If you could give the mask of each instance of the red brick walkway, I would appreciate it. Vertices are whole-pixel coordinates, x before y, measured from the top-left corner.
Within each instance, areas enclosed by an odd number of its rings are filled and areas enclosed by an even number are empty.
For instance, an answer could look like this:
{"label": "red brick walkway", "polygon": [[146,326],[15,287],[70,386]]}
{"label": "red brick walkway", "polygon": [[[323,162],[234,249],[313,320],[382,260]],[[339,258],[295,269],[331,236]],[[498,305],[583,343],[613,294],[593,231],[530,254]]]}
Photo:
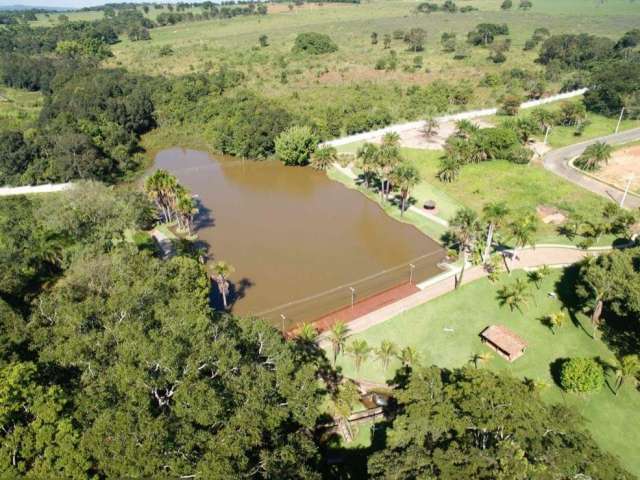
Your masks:
{"label": "red brick walkway", "polygon": [[338,321],[347,323],[355,319],[410,296],[418,292],[420,290],[413,284],[406,283],[369,297],[355,303],[353,307],[349,306],[338,310],[324,316],[313,322],[313,326],[320,332],[328,330],[332,325]]}

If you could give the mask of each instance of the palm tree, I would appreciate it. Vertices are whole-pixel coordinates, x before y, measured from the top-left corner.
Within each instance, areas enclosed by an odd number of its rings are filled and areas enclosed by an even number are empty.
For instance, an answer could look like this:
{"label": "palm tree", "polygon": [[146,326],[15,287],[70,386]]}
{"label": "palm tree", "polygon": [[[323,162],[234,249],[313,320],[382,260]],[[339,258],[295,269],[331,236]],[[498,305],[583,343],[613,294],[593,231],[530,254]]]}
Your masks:
{"label": "palm tree", "polygon": [[539,270],[534,270],[527,272],[527,280],[531,283],[533,283],[536,287],[538,289],[540,288],[540,284],[544,277],[543,276]]}
{"label": "palm tree", "polygon": [[376,157],[376,162],[379,176],[382,183],[381,194],[381,199],[384,200],[387,196],[390,189],[389,176],[390,174],[402,160],[399,148],[399,135],[394,132],[388,132],[383,136],[382,143],[378,150]]}
{"label": "palm tree", "polygon": [[318,335],[317,329],[311,324],[305,322],[300,329],[297,336],[303,343],[311,345],[315,343]]}
{"label": "palm tree", "polygon": [[364,362],[369,356],[371,349],[368,345],[366,341],[361,339],[356,339],[351,342],[351,345],[347,349],[347,350],[353,358],[356,371],[359,373],[361,367]]}
{"label": "palm tree", "polygon": [[634,383],[637,383],[638,376],[640,376],[640,360],[638,355],[624,355],[619,361],[616,370],[617,383],[615,393],[617,395],[625,380],[628,379]]}
{"label": "palm tree", "polygon": [[406,202],[411,189],[420,183],[421,179],[419,170],[411,163],[406,161],[401,163],[391,172],[390,177],[393,184],[398,187],[401,193],[401,217],[405,210]]}
{"label": "palm tree", "polygon": [[493,353],[487,351],[486,352],[473,354],[470,359],[470,363],[473,363],[476,369],[478,368],[478,364],[485,364],[489,362],[493,357]]}
{"label": "palm tree", "polygon": [[522,314],[521,304],[522,305],[527,303],[527,298],[530,296],[527,291],[527,285],[525,281],[521,279],[517,279],[513,285],[506,285],[497,291],[497,296],[500,306],[508,306],[512,312],[515,308]]}
{"label": "palm tree", "polygon": [[376,355],[382,364],[385,371],[387,370],[391,358],[397,355],[397,349],[396,345],[392,342],[387,340],[383,340],[380,345],[380,346],[376,351]]}
{"label": "palm tree", "polygon": [[428,138],[432,137],[437,131],[439,127],[439,122],[434,116],[430,115],[425,118],[423,130],[424,135]]}
{"label": "palm tree", "polygon": [[345,347],[346,341],[349,335],[349,328],[343,321],[338,321],[331,326],[329,333],[330,341],[332,345],[333,355],[333,365],[336,366],[337,357]]}
{"label": "palm tree", "polygon": [[177,183],[177,179],[166,170],[160,169],[156,171],[145,180],[144,189],[150,199],[155,203],[165,222],[172,222],[172,214],[171,210],[172,198],[174,196]]}
{"label": "palm tree", "polygon": [[332,164],[336,162],[338,158],[337,155],[337,151],[335,147],[329,146],[324,146],[317,149],[311,156],[311,166],[315,169],[325,171],[330,168]]}
{"label": "palm tree", "polygon": [[565,325],[567,321],[567,317],[564,312],[560,311],[560,312],[549,314],[543,318],[543,322],[550,328],[551,332],[555,335],[557,327],[558,329]]}
{"label": "palm tree", "polygon": [[477,214],[469,208],[462,208],[457,211],[450,224],[454,238],[457,240],[459,253],[463,261],[459,276],[455,280],[455,286],[456,290],[461,285],[467,262],[468,254],[472,249],[474,244],[481,229],[480,222]]}
{"label": "palm tree", "polygon": [[458,176],[462,167],[462,163],[459,158],[454,155],[448,153],[440,159],[439,169],[437,173],[437,176],[440,181],[450,183],[457,179]]}
{"label": "palm tree", "polygon": [[407,346],[401,350],[400,354],[398,357],[404,367],[409,367],[417,365],[420,361],[420,355],[412,346]]}
{"label": "palm tree", "polygon": [[377,159],[379,148],[374,144],[366,142],[357,150],[356,157],[358,159],[359,165],[363,172],[366,188],[368,188],[370,183],[370,178],[377,170]]}
{"label": "palm tree", "polygon": [[509,209],[505,202],[496,202],[487,204],[483,208],[483,218],[488,224],[486,243],[485,250],[483,256],[483,261],[486,265],[490,258],[491,249],[493,241],[493,237],[496,229],[500,227],[509,213]]}
{"label": "palm tree", "polygon": [[603,142],[596,142],[595,144],[589,145],[575,161],[576,166],[584,170],[590,171],[599,170],[604,162],[605,165],[611,158],[613,151],[613,147]]}
{"label": "palm tree", "polygon": [[509,225],[511,235],[515,242],[513,256],[513,260],[517,259],[517,248],[520,247],[524,248],[525,246],[533,243],[533,238],[538,229],[538,218],[533,214],[529,214],[521,217]]}
{"label": "palm tree", "polygon": [[531,112],[531,118],[538,123],[540,129],[544,133],[548,127],[552,126],[556,119],[556,115],[552,112],[540,107],[536,107]]}
{"label": "palm tree", "polygon": [[475,133],[479,130],[478,125],[471,121],[466,119],[463,119],[456,122],[456,130],[454,134],[455,137],[460,138],[467,140]]}
{"label": "palm tree", "polygon": [[179,224],[179,227],[187,230],[189,237],[192,233],[193,219],[198,210],[194,200],[190,194],[185,190],[181,190],[176,202],[176,211]]}
{"label": "palm tree", "polygon": [[224,309],[228,309],[227,297],[229,290],[229,286],[228,277],[235,271],[234,267],[227,263],[223,261],[217,261],[212,267],[213,272],[212,276],[214,280],[217,284],[223,300]]}

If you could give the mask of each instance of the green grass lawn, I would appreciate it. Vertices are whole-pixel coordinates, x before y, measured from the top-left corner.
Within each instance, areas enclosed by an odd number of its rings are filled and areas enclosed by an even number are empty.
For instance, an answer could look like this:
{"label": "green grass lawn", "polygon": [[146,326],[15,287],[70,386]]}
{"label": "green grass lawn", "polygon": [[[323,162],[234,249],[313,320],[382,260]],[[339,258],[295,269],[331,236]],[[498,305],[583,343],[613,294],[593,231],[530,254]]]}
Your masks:
{"label": "green grass lawn", "polygon": [[[640,458],[637,454],[637,447],[640,443],[640,393],[628,385],[616,397],[606,386],[599,392],[589,396],[579,396],[564,393],[554,382],[550,367],[557,359],[577,356],[598,357],[608,362],[614,361],[614,356],[604,343],[589,336],[590,329],[588,319],[580,313],[573,324],[571,320],[554,335],[539,321],[544,315],[560,311],[563,307],[561,301],[547,294],[556,290],[556,284],[561,276],[560,270],[555,272],[542,283],[540,290],[531,286],[533,297],[523,309],[523,314],[500,307],[495,297],[497,287],[523,276],[525,272],[514,272],[510,277],[505,274],[495,286],[485,278],[469,284],[456,291],[408,311],[353,337],[366,340],[370,346],[376,348],[383,339],[393,341],[399,348],[410,346],[419,351],[423,364],[451,368],[469,365],[472,354],[489,351],[480,341],[478,334],[489,324],[505,325],[526,340],[529,345],[525,355],[511,364],[496,355],[485,365],[479,367],[508,372],[514,376],[542,381],[549,385],[543,391],[543,397],[550,402],[562,402],[574,406],[586,419],[589,430],[602,447],[621,457],[624,465],[636,474],[640,474]],[[400,362],[395,360],[385,372],[373,356],[365,363],[360,372],[356,372],[350,357],[342,355],[338,362],[345,375],[380,382],[392,377]],[[613,382],[613,377],[609,374],[608,381]]]}
{"label": "green grass lawn", "polygon": [[37,120],[42,104],[42,95],[38,92],[30,92],[23,90],[14,89],[7,87],[0,87],[0,129],[22,129]]}
{"label": "green grass lawn", "polygon": [[[480,213],[487,202],[505,201],[512,212],[512,216],[535,211],[538,205],[546,205],[555,207],[567,213],[579,213],[587,218],[595,212],[600,212],[607,201],[586,190],[582,189],[547,171],[542,166],[534,164],[523,166],[504,161],[491,161],[464,166],[458,179],[451,183],[440,182],[436,176],[441,152],[435,151],[411,149],[403,149],[403,155],[417,166],[421,173],[422,181],[412,192],[416,205],[420,206],[427,200],[435,200],[438,208],[437,215],[449,220],[461,206],[467,206]],[[540,222],[536,243],[550,243],[573,244],[581,239],[571,240],[557,232],[557,227]],[[407,212],[402,220],[413,223],[426,233],[436,239],[447,229],[421,216]],[[353,187],[353,181],[336,171],[331,171],[330,176],[335,179]],[[399,211],[397,207],[386,205],[384,211],[399,219]],[[608,235],[600,240],[599,245],[610,245],[614,239]],[[370,198],[377,201],[377,196],[367,191]]]}
{"label": "green grass lawn", "polygon": [[[419,186],[416,190],[420,196],[421,188],[436,190],[452,200],[454,205],[465,205],[479,212],[487,202],[505,201],[514,215],[534,211],[538,205],[550,205],[568,213],[574,212],[582,214],[587,217],[595,212],[600,212],[607,201],[586,190],[582,189],[547,171],[540,164],[518,165],[505,161],[491,161],[464,166],[458,179],[451,183],[440,182],[436,177],[439,157],[431,152],[416,150],[405,153],[420,169],[425,187]],[[571,243],[567,238],[558,234],[555,226],[541,223],[536,239],[536,243]]]}

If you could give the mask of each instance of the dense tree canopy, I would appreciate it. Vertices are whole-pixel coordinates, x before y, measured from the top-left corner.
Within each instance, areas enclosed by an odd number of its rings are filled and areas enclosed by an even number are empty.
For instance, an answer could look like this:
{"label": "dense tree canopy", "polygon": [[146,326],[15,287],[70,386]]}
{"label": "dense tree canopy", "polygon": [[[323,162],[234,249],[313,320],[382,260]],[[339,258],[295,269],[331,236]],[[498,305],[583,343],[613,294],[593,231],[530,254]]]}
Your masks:
{"label": "dense tree canopy", "polygon": [[466,478],[543,479],[562,478],[579,474],[600,479],[616,479],[631,478],[621,469],[616,459],[600,451],[589,435],[585,433],[582,423],[572,412],[561,406],[548,406],[522,382],[505,375],[498,375],[481,369],[443,370],[435,367],[427,368],[420,367],[411,372],[405,386],[398,394],[400,410],[388,434],[388,449],[373,455],[369,461],[370,478],[397,478],[410,479],[427,478],[454,479]]}

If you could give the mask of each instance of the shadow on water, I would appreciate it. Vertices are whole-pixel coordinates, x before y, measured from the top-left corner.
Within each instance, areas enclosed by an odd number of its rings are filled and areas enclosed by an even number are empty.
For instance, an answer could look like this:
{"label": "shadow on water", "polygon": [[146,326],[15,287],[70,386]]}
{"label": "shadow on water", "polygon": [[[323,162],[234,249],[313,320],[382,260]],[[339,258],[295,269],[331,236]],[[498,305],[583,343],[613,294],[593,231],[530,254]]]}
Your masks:
{"label": "shadow on water", "polygon": [[[227,297],[228,311],[232,311],[235,303],[245,297],[248,290],[256,284],[248,278],[245,277],[236,282],[229,282],[229,291]],[[212,286],[209,297],[211,307],[216,310],[221,311],[225,310],[221,293],[216,282],[212,280]]]}
{"label": "shadow on water", "polygon": [[202,200],[198,197],[194,197],[195,204],[198,211],[193,221],[193,226],[195,230],[215,226],[215,220],[210,209],[203,204]]}

